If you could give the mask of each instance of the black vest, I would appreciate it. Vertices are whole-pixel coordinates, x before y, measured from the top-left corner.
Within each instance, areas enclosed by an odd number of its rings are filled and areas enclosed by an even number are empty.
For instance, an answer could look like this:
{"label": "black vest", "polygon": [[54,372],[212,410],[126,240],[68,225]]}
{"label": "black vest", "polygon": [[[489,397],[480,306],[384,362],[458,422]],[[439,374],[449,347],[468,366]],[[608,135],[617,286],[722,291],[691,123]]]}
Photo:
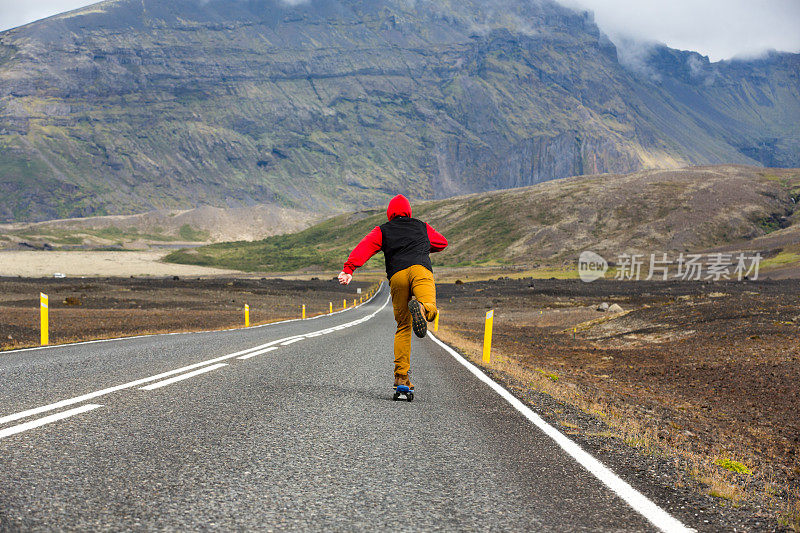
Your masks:
{"label": "black vest", "polygon": [[431,245],[427,232],[427,225],[423,222],[413,218],[402,216],[398,216],[380,226],[382,237],[382,248],[385,258],[387,276],[390,280],[394,274],[413,265],[420,265],[433,272],[429,255]]}

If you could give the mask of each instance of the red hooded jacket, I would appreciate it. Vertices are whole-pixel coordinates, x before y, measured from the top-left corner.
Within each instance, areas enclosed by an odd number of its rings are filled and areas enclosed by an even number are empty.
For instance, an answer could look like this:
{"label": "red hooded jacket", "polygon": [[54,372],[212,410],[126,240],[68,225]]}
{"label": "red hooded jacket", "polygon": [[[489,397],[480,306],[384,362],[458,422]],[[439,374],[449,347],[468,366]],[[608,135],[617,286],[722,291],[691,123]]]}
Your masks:
{"label": "red hooded jacket", "polygon": [[[404,217],[410,223],[424,224],[425,231],[430,245],[424,256],[410,261],[415,264],[421,264],[430,269],[430,261],[426,254],[444,250],[448,244],[446,239],[429,225],[411,218],[412,213],[409,201],[402,195],[397,195],[389,203],[387,210],[387,216],[389,223],[374,228],[354,249],[345,263],[343,269],[345,273],[352,274],[355,269],[361,266],[380,250],[384,249],[385,240],[392,240],[392,242],[402,241],[406,238],[402,232],[390,227],[390,223],[398,217]],[[387,274],[390,278],[395,267],[390,264],[391,260],[387,254]],[[391,236],[384,240],[384,232],[392,232]],[[410,262],[406,256],[405,263]]]}

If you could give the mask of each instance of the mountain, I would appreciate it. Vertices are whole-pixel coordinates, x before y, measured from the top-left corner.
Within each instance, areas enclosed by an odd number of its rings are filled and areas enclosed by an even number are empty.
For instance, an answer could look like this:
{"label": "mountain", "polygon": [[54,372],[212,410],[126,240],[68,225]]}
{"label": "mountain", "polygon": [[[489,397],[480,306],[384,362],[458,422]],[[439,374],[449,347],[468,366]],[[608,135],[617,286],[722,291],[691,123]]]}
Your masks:
{"label": "mountain", "polygon": [[615,46],[601,34],[589,14],[576,12],[546,0],[312,0],[111,0],[0,33],[0,221],[28,221],[209,206],[238,207],[265,204],[323,214],[377,205],[399,191],[419,200],[521,186],[565,176],[717,163],[800,167],[800,55],[774,53],[760,60],[711,63],[700,55],[656,46],[636,68],[621,65]]}
{"label": "mountain", "polygon": [[[549,181],[532,186],[413,204],[413,215],[429,223],[447,237],[450,243],[446,251],[433,255],[434,265],[456,266],[490,264],[558,267],[575,264],[581,251],[592,250],[612,261],[622,253],[655,253],[756,250],[780,262],[800,262],[800,236],[796,206],[800,196],[800,169],[780,169],[739,166],[715,166],[665,170],[651,170],[619,175],[590,175]],[[368,210],[337,216],[298,233],[276,236],[253,242],[220,243],[170,254],[167,261],[254,271],[287,271],[301,269],[339,269],[357,242],[374,227],[386,221],[384,210]],[[369,266],[382,269],[381,254]]]}

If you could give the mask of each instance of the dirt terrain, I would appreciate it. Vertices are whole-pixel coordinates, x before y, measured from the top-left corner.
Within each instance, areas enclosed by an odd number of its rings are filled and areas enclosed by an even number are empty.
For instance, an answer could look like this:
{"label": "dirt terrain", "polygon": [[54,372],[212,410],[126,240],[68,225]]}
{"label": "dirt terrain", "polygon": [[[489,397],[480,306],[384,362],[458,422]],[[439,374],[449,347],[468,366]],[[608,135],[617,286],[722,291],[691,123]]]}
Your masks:
{"label": "dirt terrain", "polygon": [[202,276],[226,274],[234,274],[235,271],[200,266],[171,264],[160,261],[167,252],[162,250],[138,251],[0,251],[0,277],[22,276],[23,278],[52,276],[58,272],[70,277],[77,276],[116,276],[120,277],[137,276]]}
{"label": "dirt terrain", "polygon": [[0,350],[39,345],[39,291],[49,295],[50,315],[50,339],[52,344],[83,340],[162,332],[208,330],[244,326],[244,304],[250,305],[250,319],[252,325],[283,319],[300,317],[302,304],[306,304],[307,316],[327,312],[331,301],[335,310],[341,309],[345,298],[351,306],[359,288],[365,293],[370,285],[366,282],[354,282],[344,288],[334,280],[291,281],[280,279],[181,278],[139,279],[111,278],[77,279],[32,279],[0,278]]}
{"label": "dirt terrain", "polygon": [[[677,457],[688,475],[723,504],[739,505],[743,500],[758,501],[786,523],[798,527],[798,491],[800,487],[800,305],[796,280],[709,283],[695,282],[641,282],[511,279],[440,285],[438,293],[441,312],[440,337],[461,348],[477,362],[480,358],[486,310],[494,308],[493,359],[489,367],[527,385],[598,416],[609,424],[611,435],[631,444]],[[621,305],[623,312],[612,313],[595,310],[603,302]],[[565,422],[566,428],[580,433],[581,429]]]}
{"label": "dirt terrain", "polygon": [[302,230],[326,213],[284,208],[269,204],[259,204],[247,207],[225,208],[203,206],[188,210],[158,210],[132,215],[114,215],[51,220],[40,222],[21,222],[0,224],[0,250],[58,249],[63,250],[118,249],[129,250],[145,249],[167,243],[187,246],[194,243],[245,240],[253,240],[273,235]]}

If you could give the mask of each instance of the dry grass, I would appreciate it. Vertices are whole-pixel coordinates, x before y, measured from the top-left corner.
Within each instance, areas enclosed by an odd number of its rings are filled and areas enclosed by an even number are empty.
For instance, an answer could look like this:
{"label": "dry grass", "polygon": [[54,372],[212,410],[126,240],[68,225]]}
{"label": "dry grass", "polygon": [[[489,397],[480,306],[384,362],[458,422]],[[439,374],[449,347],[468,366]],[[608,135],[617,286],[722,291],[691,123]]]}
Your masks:
{"label": "dry grass", "polygon": [[[575,384],[563,382],[554,371],[525,367],[519,363],[517,358],[506,356],[493,352],[489,367],[509,376],[513,379],[528,386],[531,390],[545,394],[555,399],[568,404],[603,420],[612,431],[613,436],[635,447],[653,451],[658,449],[658,431],[640,423],[628,413],[613,407],[607,403],[598,400]],[[482,345],[469,340],[446,328],[442,328],[437,335],[445,342],[458,347],[475,363],[481,364],[482,352]]]}
{"label": "dry grass", "polygon": [[788,502],[786,508],[779,521],[781,525],[788,527],[795,532],[800,532],[800,492],[795,491]]}
{"label": "dry grass", "polygon": [[715,497],[730,501],[734,504],[736,504],[745,498],[744,490],[739,486],[728,481],[726,479],[715,476],[698,478],[699,480],[708,486],[708,494]]}
{"label": "dry grass", "polygon": [[[679,468],[688,473],[690,477],[700,484],[702,491],[718,499],[719,504],[737,506],[749,499],[762,499],[766,497],[778,506],[786,505],[785,512],[781,513],[781,524],[800,532],[800,496],[788,494],[788,487],[771,482],[758,488],[752,480],[752,469],[745,462],[732,459],[728,453],[702,455],[694,452],[681,428],[674,425],[665,428],[660,426],[657,420],[643,418],[631,408],[616,406],[597,400],[593,393],[563,379],[551,379],[556,373],[540,368],[530,368],[521,363],[525,358],[519,354],[503,354],[494,350],[488,367],[505,375],[535,391],[577,408],[603,421],[608,429],[604,431],[583,430],[571,421],[559,420],[561,426],[569,429],[568,433],[600,438],[619,439],[628,445],[648,454],[671,457]],[[482,345],[466,338],[454,330],[442,326],[438,334],[443,341],[455,346],[473,362],[481,366]]]}

